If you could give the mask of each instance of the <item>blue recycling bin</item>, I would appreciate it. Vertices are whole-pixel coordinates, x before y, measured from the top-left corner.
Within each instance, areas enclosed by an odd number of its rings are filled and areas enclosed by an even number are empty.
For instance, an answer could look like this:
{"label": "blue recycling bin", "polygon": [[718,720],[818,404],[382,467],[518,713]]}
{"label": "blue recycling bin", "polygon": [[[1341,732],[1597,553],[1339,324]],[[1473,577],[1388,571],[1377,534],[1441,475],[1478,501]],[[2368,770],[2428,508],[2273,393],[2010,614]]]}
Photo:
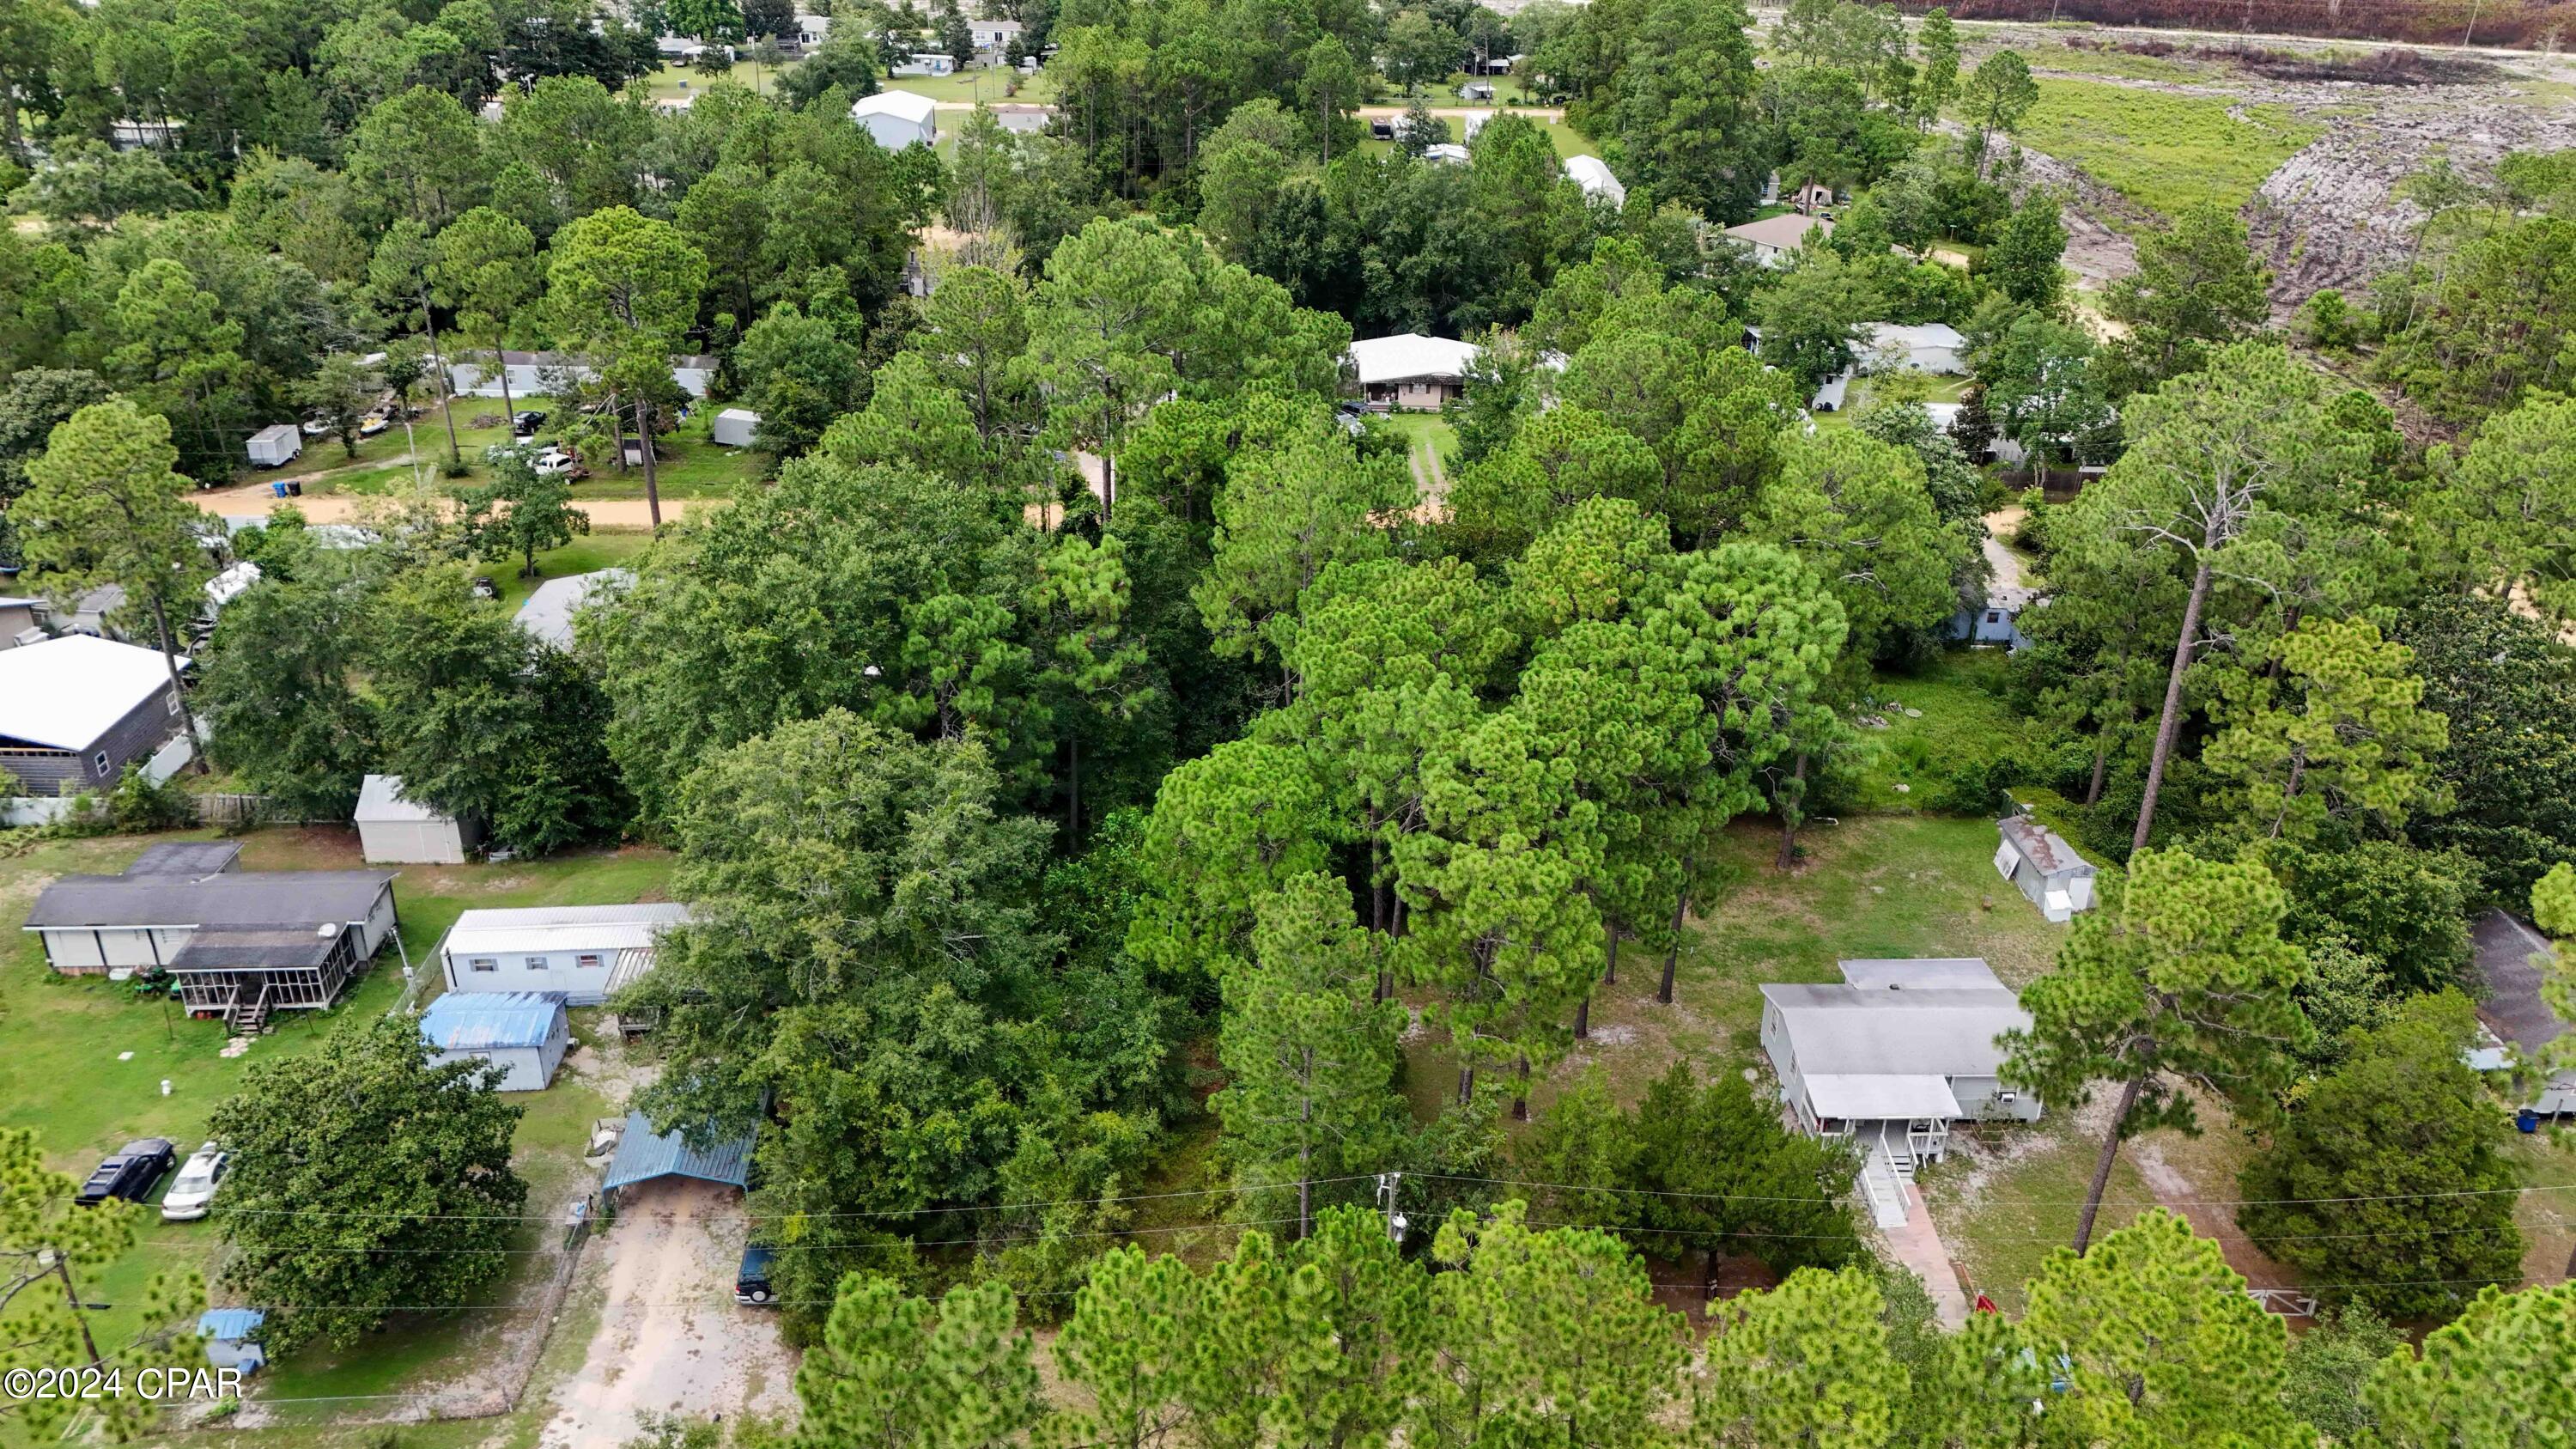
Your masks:
{"label": "blue recycling bin", "polygon": [[273,481],[271,485],[273,496],[281,498],[289,496],[287,483],[283,481]]}
{"label": "blue recycling bin", "polygon": [[2525,1134],[2536,1134],[2539,1122],[2539,1117],[2536,1111],[2526,1107],[2516,1113],[2516,1125],[2519,1131]]}

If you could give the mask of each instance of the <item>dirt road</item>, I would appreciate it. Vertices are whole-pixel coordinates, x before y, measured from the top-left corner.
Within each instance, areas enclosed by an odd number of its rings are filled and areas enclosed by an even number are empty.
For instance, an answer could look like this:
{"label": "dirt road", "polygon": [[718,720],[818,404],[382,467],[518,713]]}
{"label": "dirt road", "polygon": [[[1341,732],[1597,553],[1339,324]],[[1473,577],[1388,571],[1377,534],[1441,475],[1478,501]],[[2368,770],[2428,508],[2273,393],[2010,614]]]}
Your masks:
{"label": "dirt road", "polygon": [[[238,517],[266,514],[290,504],[300,509],[309,523],[364,522],[389,500],[363,495],[309,495],[293,498],[278,498],[262,483],[196,493],[198,507],[214,515]],[[644,529],[652,527],[648,505],[644,499],[585,499],[576,495],[572,504],[589,515],[593,528]],[[720,505],[725,499],[663,499],[660,507],[665,522],[684,516],[691,508]]]}
{"label": "dirt road", "polygon": [[780,1417],[792,1414],[794,1359],[779,1339],[775,1312],[737,1306],[732,1299],[732,1276],[744,1241],[745,1221],[737,1192],[709,1184],[671,1179],[642,1185],[593,1250],[603,1255],[605,1307],[580,1369],[555,1391],[556,1412],[541,1434],[541,1449],[611,1449],[637,1434],[644,1412]]}

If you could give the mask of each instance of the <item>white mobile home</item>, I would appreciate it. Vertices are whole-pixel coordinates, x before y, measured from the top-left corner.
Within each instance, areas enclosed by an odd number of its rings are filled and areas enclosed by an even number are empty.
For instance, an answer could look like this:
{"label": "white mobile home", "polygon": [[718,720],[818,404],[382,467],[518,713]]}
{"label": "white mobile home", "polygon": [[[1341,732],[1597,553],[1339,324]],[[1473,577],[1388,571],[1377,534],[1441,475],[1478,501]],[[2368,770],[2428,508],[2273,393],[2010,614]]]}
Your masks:
{"label": "white mobile home", "polygon": [[953,74],[956,68],[954,58],[947,53],[926,51],[909,53],[905,60],[896,64],[891,68],[893,76],[905,78],[928,78]]}
{"label": "white mobile home", "polygon": [[538,992],[559,994],[572,1006],[594,1006],[650,971],[661,934],[691,919],[687,906],[675,903],[641,903],[628,905],[465,910],[438,949],[441,969],[448,992],[481,994]]}
{"label": "white mobile home", "polygon": [[1578,155],[1562,161],[1562,173],[1577,184],[1589,200],[1603,201],[1613,206],[1624,206],[1626,198],[1625,187],[1601,158],[1589,155]]}
{"label": "white mobile home", "polygon": [[2025,817],[2015,816],[1999,821],[1999,847],[1993,863],[1999,874],[2009,881],[2052,922],[2062,923],[2093,905],[2096,867],[2083,859],[2066,839]]}
{"label": "white mobile home", "polygon": [[461,1060],[486,1062],[503,1070],[497,1091],[543,1091],[569,1047],[569,1027],[563,997],[552,993],[476,993],[443,995],[431,1003],[418,1022],[424,1039],[434,1052],[435,1065]]}
{"label": "white mobile home", "polygon": [[362,857],[369,863],[413,863],[460,864],[482,837],[475,822],[458,820],[403,797],[401,777],[372,774],[365,777],[353,818],[361,837]]}

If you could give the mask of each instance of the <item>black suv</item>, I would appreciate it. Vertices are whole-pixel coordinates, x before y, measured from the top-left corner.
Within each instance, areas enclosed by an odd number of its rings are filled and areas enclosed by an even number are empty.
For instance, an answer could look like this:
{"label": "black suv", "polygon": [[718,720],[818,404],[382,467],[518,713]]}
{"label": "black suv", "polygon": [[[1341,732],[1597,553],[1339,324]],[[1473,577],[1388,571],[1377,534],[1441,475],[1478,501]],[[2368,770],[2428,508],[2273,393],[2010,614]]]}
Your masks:
{"label": "black suv", "polygon": [[738,1268],[735,1296],[738,1303],[757,1306],[771,1306],[777,1301],[769,1275],[774,1253],[771,1248],[754,1245],[746,1248]]}
{"label": "black suv", "polygon": [[549,413],[538,410],[527,410],[514,414],[512,420],[512,431],[514,436],[524,438],[533,436],[546,422]]}
{"label": "black suv", "polygon": [[174,1165],[174,1145],[169,1139],[155,1138],[133,1141],[103,1160],[89,1177],[74,1200],[77,1206],[94,1206],[112,1197],[140,1203],[145,1200]]}

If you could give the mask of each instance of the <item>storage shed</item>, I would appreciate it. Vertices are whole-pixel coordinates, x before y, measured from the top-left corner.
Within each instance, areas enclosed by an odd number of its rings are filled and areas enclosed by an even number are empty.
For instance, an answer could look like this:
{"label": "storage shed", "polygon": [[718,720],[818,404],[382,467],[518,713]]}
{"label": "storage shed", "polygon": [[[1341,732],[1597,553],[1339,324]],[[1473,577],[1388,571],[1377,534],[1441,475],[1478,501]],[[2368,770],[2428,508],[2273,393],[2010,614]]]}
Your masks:
{"label": "storage shed", "polygon": [[539,991],[560,994],[571,1006],[595,1006],[651,969],[660,935],[692,918],[685,904],[662,902],[625,905],[468,910],[461,914],[438,950],[447,991],[479,994]]}
{"label": "storage shed", "polygon": [[1562,161],[1562,173],[1579,186],[1588,200],[1603,201],[1614,207],[1625,206],[1626,189],[1602,158],[1589,155],[1576,155]]}
{"label": "storage shed", "polygon": [[744,448],[752,446],[755,434],[761,420],[759,414],[749,409],[730,408],[717,413],[711,423],[710,435],[713,442],[721,446]]}
{"label": "storage shed", "polygon": [[754,1140],[749,1134],[733,1138],[717,1138],[705,1132],[706,1146],[692,1146],[683,1132],[655,1133],[641,1112],[630,1112],[602,1186],[607,1191],[672,1175],[737,1187],[746,1187]]}
{"label": "storage shed", "polygon": [[246,1374],[265,1365],[265,1351],[258,1339],[266,1315],[256,1308],[209,1308],[201,1314],[196,1331],[203,1340],[209,1366],[216,1369],[237,1369]]}
{"label": "storage shed", "polygon": [[247,442],[248,457],[255,466],[267,468],[281,467],[295,460],[301,454],[302,440],[300,430],[293,424],[278,424],[263,429],[252,435]]}
{"label": "storage shed", "polygon": [[463,863],[483,834],[476,822],[459,820],[403,797],[401,777],[372,774],[365,777],[353,818],[361,838],[363,858],[369,863]]}
{"label": "storage shed", "polygon": [[2094,904],[2095,865],[2085,861],[2065,839],[2026,817],[2015,816],[1999,821],[1999,848],[1993,862],[2000,875],[2015,885],[2052,922],[2062,923]]}
{"label": "storage shed", "polygon": [[546,1088],[569,1046],[569,1025],[563,997],[560,993],[476,993],[442,995],[430,1004],[418,1024],[439,1065],[458,1060],[484,1061],[503,1070],[497,1091],[537,1091]]}

